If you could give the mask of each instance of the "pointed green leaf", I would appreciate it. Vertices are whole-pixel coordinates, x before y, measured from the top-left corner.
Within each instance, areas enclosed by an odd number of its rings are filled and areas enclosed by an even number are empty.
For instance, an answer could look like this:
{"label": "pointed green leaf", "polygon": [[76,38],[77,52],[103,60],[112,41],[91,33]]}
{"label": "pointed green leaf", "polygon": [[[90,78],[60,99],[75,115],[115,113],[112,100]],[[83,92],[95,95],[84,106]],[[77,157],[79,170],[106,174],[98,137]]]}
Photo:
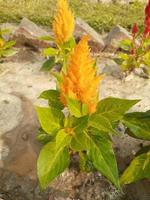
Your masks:
{"label": "pointed green leaf", "polygon": [[54,139],[54,138],[56,134],[55,132],[53,135],[47,134],[41,127],[38,132],[37,139],[38,141],[45,145],[46,144]]}
{"label": "pointed green leaf", "polygon": [[38,38],[41,40],[46,41],[53,41],[55,39],[53,37],[49,36],[43,36]]}
{"label": "pointed green leaf", "polygon": [[67,98],[67,105],[69,110],[72,115],[79,118],[80,117],[82,117],[82,106],[81,102],[77,101],[79,100],[70,99],[72,98]]}
{"label": "pointed green leaf", "polygon": [[89,158],[93,163],[96,169],[102,173],[105,176],[118,188],[120,188],[118,173],[117,165],[115,156],[113,150],[111,141],[104,137],[103,134],[102,134],[98,136],[92,136],[91,134],[87,136],[90,142]]}
{"label": "pointed green leaf", "polygon": [[73,150],[78,152],[83,151],[89,150],[90,146],[90,142],[88,137],[86,135],[84,131],[80,132],[77,131],[77,133],[75,130],[71,141],[71,147]]}
{"label": "pointed green leaf", "polygon": [[54,107],[58,109],[63,109],[64,107],[62,103],[60,101],[60,95],[59,91],[55,90],[47,90],[43,92],[42,92],[39,97],[40,98],[41,98],[45,99],[49,101],[49,105],[52,107]]}
{"label": "pointed green leaf", "polygon": [[94,114],[90,116],[89,121],[89,126],[90,126],[99,130],[100,131],[109,132],[107,133],[117,134],[117,133],[113,128],[110,122],[107,118],[100,114]]}
{"label": "pointed green leaf", "polygon": [[58,54],[58,50],[54,48],[50,47],[49,48],[45,48],[43,51],[43,55],[46,56],[56,56]]}
{"label": "pointed green leaf", "polygon": [[121,46],[119,47],[126,51],[130,50],[130,49],[132,46],[132,41],[130,39],[126,39],[121,41],[119,46]]}
{"label": "pointed green leaf", "polygon": [[64,131],[66,130],[62,129],[57,133],[56,140],[56,148],[58,149],[64,147],[69,144],[70,144],[70,143],[72,136],[72,135]]}
{"label": "pointed green leaf", "polygon": [[51,134],[56,131],[60,129],[61,127],[62,129],[64,116],[63,114],[60,110],[50,107],[49,108],[45,107],[38,107],[37,105],[36,110],[37,114],[42,128],[44,131],[50,134]]}
{"label": "pointed green leaf", "polygon": [[8,49],[14,46],[16,43],[15,41],[9,41],[7,42],[6,43],[4,47],[2,48],[7,49]]}
{"label": "pointed green leaf", "polygon": [[85,117],[78,118],[74,118],[72,124],[72,128],[74,129],[74,133],[72,137],[71,144],[71,148],[76,151],[82,151],[87,150],[89,145],[88,146],[88,141],[84,131],[87,129],[88,123],[88,116],[83,116]]}
{"label": "pointed green leaf", "polygon": [[49,71],[54,67],[56,63],[55,62],[55,58],[53,57],[49,58],[51,59],[46,60],[43,64],[41,68],[42,71]]}
{"label": "pointed green leaf", "polygon": [[84,116],[80,118],[75,118],[74,116],[71,120],[72,122],[71,123],[71,127],[74,128],[74,129],[76,132],[80,132],[84,131],[87,127],[88,126],[88,122],[89,116]]}
{"label": "pointed green leaf", "polygon": [[19,51],[12,49],[7,49],[3,51],[3,56],[5,57],[9,57],[14,55]]}
{"label": "pointed green leaf", "polygon": [[132,100],[122,99],[110,97],[105,99],[104,99],[99,102],[97,107],[97,111],[96,111],[97,113],[102,115],[107,118],[111,121],[117,121],[121,119],[125,112],[126,112],[133,106],[141,100]]}
{"label": "pointed green leaf", "polygon": [[134,113],[130,113],[125,115],[122,121],[124,125],[128,128],[127,132],[128,134],[133,136],[133,137],[145,140],[150,140],[150,112],[136,112]]}
{"label": "pointed green leaf", "polygon": [[133,160],[129,166],[125,171],[121,177],[120,180],[121,185],[128,184],[132,183],[145,178],[150,178],[150,150],[149,152],[142,154],[138,156]]}
{"label": "pointed green leaf", "polygon": [[52,180],[59,175],[68,167],[70,160],[70,158],[68,148],[63,145],[59,148],[56,148],[56,144],[54,142],[50,142],[44,146],[40,153],[37,164],[38,175],[41,187],[44,189],[45,189]]}

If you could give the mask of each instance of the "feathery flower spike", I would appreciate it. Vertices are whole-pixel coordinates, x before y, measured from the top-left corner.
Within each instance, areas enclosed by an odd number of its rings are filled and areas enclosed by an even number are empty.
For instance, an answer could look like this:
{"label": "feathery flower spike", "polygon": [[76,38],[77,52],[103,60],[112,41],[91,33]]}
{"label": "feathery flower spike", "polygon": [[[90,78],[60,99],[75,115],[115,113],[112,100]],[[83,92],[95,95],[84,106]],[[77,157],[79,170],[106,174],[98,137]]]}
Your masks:
{"label": "feathery flower spike", "polygon": [[94,66],[94,61],[90,55],[90,49],[88,45],[88,41],[89,37],[88,36],[84,36],[76,46],[73,50],[71,54],[68,66],[68,70],[66,74],[63,74],[63,80],[60,87],[61,91],[61,100],[63,104],[67,106],[66,96],[73,99],[81,101],[80,102],[85,104],[88,108],[88,112],[91,113],[95,112],[97,103],[98,101],[98,91],[99,83],[102,78],[101,76],[97,76],[96,74],[96,70]]}
{"label": "feathery flower spike", "polygon": [[67,0],[59,0],[58,3],[58,7],[56,15],[54,18],[53,25],[53,31],[55,35],[55,40],[58,45],[63,44],[65,42],[69,41],[73,35],[75,23],[74,20],[74,16],[69,7]]}

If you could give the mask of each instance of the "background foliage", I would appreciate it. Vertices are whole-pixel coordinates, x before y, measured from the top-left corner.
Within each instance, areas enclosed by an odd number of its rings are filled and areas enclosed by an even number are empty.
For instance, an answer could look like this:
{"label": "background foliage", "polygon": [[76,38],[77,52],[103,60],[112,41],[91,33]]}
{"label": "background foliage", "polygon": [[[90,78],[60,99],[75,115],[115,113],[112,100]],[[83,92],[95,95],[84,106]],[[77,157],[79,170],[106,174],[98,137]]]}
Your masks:
{"label": "background foliage", "polygon": [[[75,15],[82,18],[98,31],[101,32],[105,31],[109,31],[114,25],[119,24],[128,29],[130,29],[132,25],[136,22],[140,25],[144,24],[143,23],[144,13],[144,4],[137,2],[133,4],[129,5],[111,4],[104,4],[88,3],[84,0],[70,0],[71,5],[75,13]],[[5,22],[19,22],[22,17],[27,17],[37,23],[37,24],[49,26],[51,24],[56,4],[56,1],[52,0],[11,0],[13,1],[7,0],[0,0],[0,23]]]}

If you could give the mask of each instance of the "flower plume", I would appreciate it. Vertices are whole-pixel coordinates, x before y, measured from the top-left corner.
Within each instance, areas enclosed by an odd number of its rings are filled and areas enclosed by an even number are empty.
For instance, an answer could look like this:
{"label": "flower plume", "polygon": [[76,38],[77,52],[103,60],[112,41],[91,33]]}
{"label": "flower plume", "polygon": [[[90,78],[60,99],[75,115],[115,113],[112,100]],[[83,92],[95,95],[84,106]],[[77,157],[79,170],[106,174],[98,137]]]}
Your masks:
{"label": "flower plume", "polygon": [[149,37],[150,35],[150,0],[149,0],[147,5],[145,9],[145,23],[144,21],[145,26],[144,33],[143,32],[144,37]]}
{"label": "flower plume", "polygon": [[91,113],[95,112],[96,107],[98,100],[98,88],[100,80],[102,77],[96,75],[96,70],[94,66],[94,61],[91,57],[90,54],[90,50],[88,45],[88,41],[89,37],[88,36],[84,36],[76,46],[73,50],[71,54],[68,66],[68,70],[66,74],[63,75],[63,79],[60,89],[61,87],[61,100],[65,106],[66,105],[67,105],[66,97],[68,97],[77,100],[86,105],[87,105],[89,113]]}
{"label": "flower plume", "polygon": [[53,31],[55,35],[55,39],[57,44],[63,44],[65,42],[69,41],[73,35],[75,23],[74,22],[74,16],[69,7],[67,0],[59,0],[58,3],[58,7],[56,15],[54,18],[53,27]]}

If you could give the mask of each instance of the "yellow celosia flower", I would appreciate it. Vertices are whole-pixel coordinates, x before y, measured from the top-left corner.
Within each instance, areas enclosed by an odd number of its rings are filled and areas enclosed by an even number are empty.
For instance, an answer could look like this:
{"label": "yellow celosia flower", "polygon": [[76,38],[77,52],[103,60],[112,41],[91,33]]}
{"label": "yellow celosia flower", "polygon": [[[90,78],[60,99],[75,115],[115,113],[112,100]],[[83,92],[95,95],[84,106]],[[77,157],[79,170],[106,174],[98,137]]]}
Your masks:
{"label": "yellow celosia flower", "polygon": [[1,38],[0,39],[0,48],[1,48],[5,45],[5,41]]}
{"label": "yellow celosia flower", "polygon": [[90,50],[88,44],[88,36],[84,36],[81,40],[76,46],[71,54],[67,73],[63,75],[63,79],[60,87],[61,91],[61,100],[65,106],[67,104],[66,100],[66,96],[73,99],[78,100],[82,103],[86,104],[88,108],[89,113],[91,113],[95,112],[96,107],[98,100],[98,88],[100,80],[102,77],[96,75],[96,70],[94,66],[94,61],[91,57],[90,54]]}
{"label": "yellow celosia flower", "polygon": [[58,3],[58,10],[56,16],[54,18],[53,26],[53,30],[55,35],[55,39],[57,44],[61,44],[70,40],[73,35],[75,23],[74,22],[74,17],[72,12],[71,11],[67,2],[67,0],[59,0]]}

